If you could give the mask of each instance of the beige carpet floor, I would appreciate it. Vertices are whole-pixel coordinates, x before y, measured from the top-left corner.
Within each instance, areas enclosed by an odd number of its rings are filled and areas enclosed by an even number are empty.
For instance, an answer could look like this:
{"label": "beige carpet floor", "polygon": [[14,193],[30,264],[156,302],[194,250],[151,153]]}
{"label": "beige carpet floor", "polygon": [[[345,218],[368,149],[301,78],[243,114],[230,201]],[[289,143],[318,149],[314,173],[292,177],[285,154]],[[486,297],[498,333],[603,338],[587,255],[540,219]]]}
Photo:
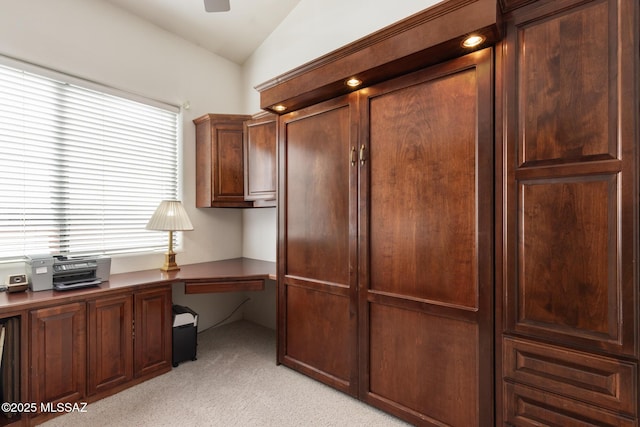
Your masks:
{"label": "beige carpet floor", "polygon": [[204,331],[198,335],[198,360],[184,362],[168,373],[87,406],[87,412],[65,414],[41,425],[48,427],[65,426],[241,426],[355,426],[406,426],[407,424],[374,408],[283,366],[276,366],[276,340],[274,331],[246,321],[240,321]]}

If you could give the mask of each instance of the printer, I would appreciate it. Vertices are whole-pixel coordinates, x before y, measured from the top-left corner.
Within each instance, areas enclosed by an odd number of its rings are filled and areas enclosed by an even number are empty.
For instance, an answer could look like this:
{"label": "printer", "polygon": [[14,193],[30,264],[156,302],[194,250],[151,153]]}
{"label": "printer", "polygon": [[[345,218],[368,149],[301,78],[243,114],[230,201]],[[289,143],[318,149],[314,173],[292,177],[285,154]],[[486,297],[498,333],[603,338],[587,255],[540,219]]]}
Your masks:
{"label": "printer", "polygon": [[109,280],[111,260],[108,256],[67,257],[60,255],[33,255],[27,257],[26,270],[30,290],[39,291],[53,289],[61,291],[94,286]]}

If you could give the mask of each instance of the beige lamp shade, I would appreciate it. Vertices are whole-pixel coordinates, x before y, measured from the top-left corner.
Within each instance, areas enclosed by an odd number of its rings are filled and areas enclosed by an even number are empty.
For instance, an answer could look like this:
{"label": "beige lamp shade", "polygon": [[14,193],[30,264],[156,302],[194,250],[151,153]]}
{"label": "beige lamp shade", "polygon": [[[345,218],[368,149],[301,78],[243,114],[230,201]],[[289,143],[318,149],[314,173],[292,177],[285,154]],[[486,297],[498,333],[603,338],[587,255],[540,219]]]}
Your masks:
{"label": "beige lamp shade", "polygon": [[151,230],[172,231],[178,231],[193,230],[193,226],[181,202],[177,200],[163,200],[160,204],[150,219],[145,228]]}
{"label": "beige lamp shade", "polygon": [[169,231],[168,251],[165,254],[165,261],[161,271],[175,271],[180,269],[175,260],[176,253],[173,250],[173,231],[180,231],[193,230],[193,226],[181,202],[176,200],[163,200],[160,204],[146,225],[146,229],[152,230]]}

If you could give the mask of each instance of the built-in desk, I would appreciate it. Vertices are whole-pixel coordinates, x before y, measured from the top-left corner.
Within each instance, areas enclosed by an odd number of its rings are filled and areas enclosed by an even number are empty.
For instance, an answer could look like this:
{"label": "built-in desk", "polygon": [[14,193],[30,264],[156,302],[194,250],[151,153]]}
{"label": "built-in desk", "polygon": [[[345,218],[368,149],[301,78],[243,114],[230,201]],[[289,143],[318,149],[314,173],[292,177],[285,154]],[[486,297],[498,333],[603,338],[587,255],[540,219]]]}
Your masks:
{"label": "built-in desk", "polygon": [[112,274],[108,281],[98,286],[76,290],[60,291],[49,290],[34,292],[29,291],[10,294],[5,292],[0,293],[0,316],[5,313],[47,305],[63,303],[92,296],[103,296],[113,293],[119,293],[127,288],[140,289],[165,284],[184,283],[186,294],[218,292],[249,291],[262,290],[266,279],[276,280],[276,266],[274,262],[264,261],[247,258],[231,259],[184,265],[180,266],[181,270],[172,272],[164,272],[159,269],[146,270],[126,273]]}
{"label": "built-in desk", "polygon": [[[3,350],[3,366],[8,368],[4,379],[11,377],[11,382],[4,397],[6,401],[47,403],[95,401],[170,370],[172,362],[172,287],[176,284],[184,283],[186,293],[222,292],[257,290],[264,289],[266,279],[275,279],[276,263],[243,258],[182,265],[180,271],[166,272],[156,269],[110,275],[109,281],[95,287],[63,291],[48,290],[35,292],[0,293],[0,323],[11,324],[11,329],[7,328]],[[0,414],[0,426],[17,426],[37,424],[57,414],[53,413],[25,413],[9,419]]]}

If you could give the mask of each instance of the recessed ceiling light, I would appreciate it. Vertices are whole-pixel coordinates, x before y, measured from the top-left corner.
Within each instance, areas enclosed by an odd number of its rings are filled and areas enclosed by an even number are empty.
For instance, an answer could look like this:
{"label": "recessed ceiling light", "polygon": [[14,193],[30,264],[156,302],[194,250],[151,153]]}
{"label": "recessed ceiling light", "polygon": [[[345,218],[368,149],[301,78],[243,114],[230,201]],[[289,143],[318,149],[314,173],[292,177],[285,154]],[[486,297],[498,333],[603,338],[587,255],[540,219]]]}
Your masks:
{"label": "recessed ceiling light", "polygon": [[475,47],[479,45],[485,41],[485,37],[484,37],[480,35],[472,35],[468,37],[463,41],[462,45],[465,47],[470,48]]}
{"label": "recessed ceiling light", "polygon": [[272,106],[272,109],[277,112],[282,112],[286,110],[286,107],[284,105],[280,104]]}
{"label": "recessed ceiling light", "polygon": [[354,88],[360,86],[362,83],[363,82],[359,79],[354,77],[352,77],[345,82],[347,86]]}

